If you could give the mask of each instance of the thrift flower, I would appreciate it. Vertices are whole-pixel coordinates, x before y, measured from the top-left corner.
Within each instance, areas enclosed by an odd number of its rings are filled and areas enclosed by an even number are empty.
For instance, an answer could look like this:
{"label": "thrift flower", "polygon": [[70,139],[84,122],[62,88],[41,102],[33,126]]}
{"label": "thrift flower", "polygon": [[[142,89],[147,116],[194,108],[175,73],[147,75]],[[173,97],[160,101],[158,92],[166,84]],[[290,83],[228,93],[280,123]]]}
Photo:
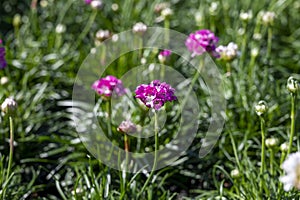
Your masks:
{"label": "thrift flower", "polygon": [[284,190],[287,191],[291,190],[294,187],[299,190],[300,190],[300,152],[298,152],[296,153],[290,154],[287,159],[283,162],[282,167],[282,169],[287,173],[285,174],[287,175],[280,177],[280,181],[284,184]]}
{"label": "thrift flower", "polygon": [[[7,65],[7,63],[5,57],[6,51],[5,53],[5,48],[1,46],[0,47],[0,69],[4,69]],[[2,44],[2,40],[0,38],[0,46]]]}
{"label": "thrift flower", "polygon": [[138,34],[142,34],[141,35],[145,33],[147,31],[147,27],[144,23],[140,22],[139,22],[135,24],[132,29],[134,33]]}
{"label": "thrift flower", "polygon": [[126,92],[123,85],[122,81],[113,76],[109,75],[96,81],[92,84],[92,89],[96,91],[99,95],[107,99],[111,97],[113,93],[113,92],[118,96],[122,96]]}
{"label": "thrift flower", "polygon": [[274,20],[276,16],[274,12],[268,11],[266,12],[262,12],[261,19],[263,24],[269,26],[267,25],[272,25],[274,24]]}
{"label": "thrift flower", "polygon": [[199,30],[194,33],[191,33],[187,39],[185,43],[186,46],[191,53],[192,51],[192,57],[194,57],[196,55],[201,55],[205,52],[207,52],[211,54],[211,55],[215,57],[219,57],[218,53],[215,51],[216,49],[217,44],[219,40],[218,37],[215,36],[214,33],[209,30],[203,29],[204,30]]}
{"label": "thrift flower", "polygon": [[161,51],[158,56],[159,61],[162,63],[164,63],[169,56],[171,55],[171,51],[166,49],[166,50]]}
{"label": "thrift flower", "polygon": [[162,83],[158,80],[154,80],[148,85],[144,84],[140,85],[137,87],[135,92],[136,94],[135,98],[137,98],[141,100],[148,108],[152,108],[156,110],[158,110],[168,101],[172,101],[177,100],[177,97],[174,95],[175,89],[173,88],[168,84],[164,82]]}
{"label": "thrift flower", "polygon": [[7,98],[6,98],[4,102],[3,102],[1,106],[1,110],[5,113],[12,114],[14,113],[17,107],[17,104],[15,100],[11,97]]}
{"label": "thrift flower", "polygon": [[268,148],[272,148],[278,145],[279,141],[277,138],[267,138],[265,141],[265,143]]}
{"label": "thrift flower", "polygon": [[258,116],[260,116],[264,114],[267,110],[268,109],[267,105],[265,101],[259,101],[257,105],[255,106],[255,110]]}
{"label": "thrift flower", "polygon": [[216,53],[217,51],[220,55],[220,59],[224,60],[225,61],[231,61],[235,58],[237,57],[238,53],[238,48],[237,44],[236,44],[232,42],[231,42],[226,46],[222,46],[222,45],[216,48]]}
{"label": "thrift flower", "polygon": [[92,2],[90,4],[93,9],[101,9],[103,6],[103,2],[100,0],[92,0]]}
{"label": "thrift flower", "polygon": [[129,120],[125,120],[127,121],[122,121],[118,128],[116,129],[120,132],[125,133],[134,133],[138,130],[137,129],[136,125]]}
{"label": "thrift flower", "polygon": [[87,5],[91,4],[92,0],[84,0],[85,4],[89,4]]}
{"label": "thrift flower", "polygon": [[289,144],[288,142],[285,142],[280,145],[280,150],[283,152],[288,152],[288,150],[289,146],[288,148]]}
{"label": "thrift flower", "polygon": [[241,12],[240,15],[240,19],[245,22],[247,22],[252,19],[253,15],[252,16],[252,11],[251,10],[247,12]]}
{"label": "thrift flower", "polygon": [[101,42],[109,38],[110,36],[110,31],[108,30],[100,30],[96,32],[96,39],[100,41]]}
{"label": "thrift flower", "polygon": [[298,82],[295,78],[291,77],[290,76],[287,82],[287,87],[288,91],[292,94],[295,94],[297,91],[299,87]]}

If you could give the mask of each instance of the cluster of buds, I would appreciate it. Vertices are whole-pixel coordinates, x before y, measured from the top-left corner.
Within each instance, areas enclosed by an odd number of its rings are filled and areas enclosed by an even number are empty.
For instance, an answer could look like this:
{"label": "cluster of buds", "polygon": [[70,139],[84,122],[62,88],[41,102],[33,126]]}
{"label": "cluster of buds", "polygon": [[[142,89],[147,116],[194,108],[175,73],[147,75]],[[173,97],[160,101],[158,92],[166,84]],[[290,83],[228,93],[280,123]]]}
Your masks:
{"label": "cluster of buds", "polygon": [[264,101],[259,101],[257,105],[255,106],[255,110],[258,116],[262,116],[263,114],[267,112],[268,108],[267,103]]}
{"label": "cluster of buds", "polygon": [[233,60],[237,57],[238,53],[238,48],[237,44],[236,44],[232,42],[231,42],[226,46],[221,45],[216,48],[216,52],[219,53],[220,57],[220,59],[225,60],[223,61],[227,61],[229,62]]}
{"label": "cluster of buds", "polygon": [[139,22],[135,24],[132,29],[133,33],[137,34],[142,35],[147,31],[147,25],[143,24],[145,23]]}
{"label": "cluster of buds", "polygon": [[290,76],[287,82],[287,88],[289,92],[293,95],[296,94],[299,88],[299,86],[298,82],[295,78],[291,77]]}
{"label": "cluster of buds", "polygon": [[94,9],[102,9],[103,7],[103,2],[100,0],[85,0],[85,2],[88,6],[89,5]]}
{"label": "cluster of buds", "polygon": [[11,97],[8,98],[7,97],[1,105],[1,109],[3,113],[4,112],[6,114],[13,115],[15,113],[17,106],[17,104],[15,100]]}
{"label": "cluster of buds", "polygon": [[274,20],[276,16],[274,12],[268,11],[264,12],[262,12],[261,15],[261,20],[264,25],[268,26],[272,26],[274,24]]}

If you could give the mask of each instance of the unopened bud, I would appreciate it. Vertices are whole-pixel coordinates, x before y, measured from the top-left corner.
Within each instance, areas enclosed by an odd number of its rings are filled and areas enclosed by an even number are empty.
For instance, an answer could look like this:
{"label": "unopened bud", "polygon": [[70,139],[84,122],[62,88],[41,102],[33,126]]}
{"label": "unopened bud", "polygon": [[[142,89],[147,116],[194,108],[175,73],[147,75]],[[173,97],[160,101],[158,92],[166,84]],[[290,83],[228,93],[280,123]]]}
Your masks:
{"label": "unopened bud", "polygon": [[17,107],[17,104],[15,100],[11,97],[7,98],[6,98],[4,102],[3,102],[1,106],[1,110],[5,113],[12,115],[15,111]]}
{"label": "unopened bud", "polygon": [[279,141],[277,138],[267,138],[265,142],[265,143],[268,148],[272,148],[278,145]]}
{"label": "unopened bud", "polygon": [[264,114],[266,111],[267,113],[268,106],[267,108],[267,103],[264,101],[259,101],[257,105],[255,106],[255,110],[258,116],[260,116]]}
{"label": "unopened bud", "polygon": [[287,83],[287,88],[290,93],[293,94],[297,93],[297,91],[299,87],[298,82],[295,78],[291,77],[289,77]]}

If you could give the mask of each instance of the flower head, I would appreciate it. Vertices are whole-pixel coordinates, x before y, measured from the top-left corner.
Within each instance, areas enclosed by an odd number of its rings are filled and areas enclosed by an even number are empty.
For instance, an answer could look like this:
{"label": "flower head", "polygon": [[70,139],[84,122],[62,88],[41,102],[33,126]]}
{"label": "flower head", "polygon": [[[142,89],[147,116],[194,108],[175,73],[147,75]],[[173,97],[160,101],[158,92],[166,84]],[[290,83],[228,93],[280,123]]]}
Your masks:
{"label": "flower head", "polygon": [[282,169],[287,173],[285,174],[287,175],[280,177],[280,181],[284,184],[284,190],[287,191],[291,190],[294,187],[299,190],[300,190],[300,152],[298,152],[296,153],[290,154],[287,159],[283,162],[282,167]]}
{"label": "flower head", "polygon": [[218,52],[220,56],[220,60],[221,59],[225,61],[231,61],[235,58],[237,57],[238,53],[238,48],[237,44],[236,44],[232,42],[231,42],[226,46],[222,46],[222,45],[216,48],[216,52]]}
{"label": "flower head", "polygon": [[118,128],[116,129],[120,132],[125,133],[134,133],[138,130],[137,129],[136,125],[129,120],[125,120],[127,121],[122,121]]}
{"label": "flower head", "polygon": [[132,29],[134,33],[142,35],[147,31],[147,27],[144,23],[140,22],[139,22],[135,24]]}
{"label": "flower head", "polygon": [[211,54],[211,55],[215,57],[219,57],[218,53],[215,51],[216,49],[217,44],[219,40],[218,37],[215,36],[214,33],[209,30],[203,29],[204,30],[199,30],[194,33],[191,33],[187,39],[185,43],[186,46],[191,53],[192,51],[192,57],[194,57],[196,55],[201,55],[205,52],[207,52]]}
{"label": "flower head", "polygon": [[89,4],[87,5],[91,4],[92,0],[84,0],[85,4]]}
{"label": "flower head", "polygon": [[166,50],[161,51],[158,56],[159,61],[162,63],[164,63],[169,56],[171,55],[171,51],[166,49]]}
{"label": "flower head", "polygon": [[100,0],[92,0],[90,4],[92,8],[97,10],[98,9],[102,9],[103,7],[103,2]]}
{"label": "flower head", "polygon": [[272,137],[273,138],[267,138],[265,141],[265,143],[268,148],[272,148],[277,146],[279,142],[280,141],[276,138]]}
{"label": "flower head", "polygon": [[113,76],[109,75],[96,81],[92,84],[92,89],[96,91],[99,95],[105,98],[109,98],[112,96],[113,92],[118,96],[122,96],[126,92],[123,85],[122,81]]}
{"label": "flower head", "polygon": [[264,12],[262,12],[261,17],[262,22],[263,24],[269,26],[267,25],[272,25],[274,24],[274,20],[276,16],[274,12],[268,11]]}
{"label": "flower head", "polygon": [[241,12],[240,15],[240,19],[245,22],[247,22],[252,19],[253,15],[252,16],[252,11],[251,10],[247,12]]}
{"label": "flower head", "polygon": [[287,83],[287,87],[288,91],[292,94],[295,94],[297,91],[299,87],[298,82],[295,78],[291,77],[289,77]]}
{"label": "flower head", "polygon": [[15,100],[11,97],[7,98],[6,98],[4,102],[1,105],[1,109],[4,113],[13,114],[15,111],[17,107],[17,104]]}
{"label": "flower head", "polygon": [[177,97],[174,95],[175,89],[173,88],[168,84],[164,82],[162,84],[159,80],[155,80],[148,84],[149,85],[143,84],[138,86],[135,91],[136,95],[135,97],[141,100],[148,108],[152,108],[156,110],[158,110],[168,101],[172,101],[177,100]]}
{"label": "flower head", "polygon": [[266,102],[264,101],[259,101],[257,105],[255,106],[255,110],[258,116],[260,116],[264,114],[266,112],[267,112],[268,107]]}
{"label": "flower head", "polygon": [[[6,51],[5,53],[5,48],[0,46],[0,65],[0,69],[4,69],[7,65],[7,63],[5,57]],[[0,38],[0,45],[2,44],[2,40]]]}

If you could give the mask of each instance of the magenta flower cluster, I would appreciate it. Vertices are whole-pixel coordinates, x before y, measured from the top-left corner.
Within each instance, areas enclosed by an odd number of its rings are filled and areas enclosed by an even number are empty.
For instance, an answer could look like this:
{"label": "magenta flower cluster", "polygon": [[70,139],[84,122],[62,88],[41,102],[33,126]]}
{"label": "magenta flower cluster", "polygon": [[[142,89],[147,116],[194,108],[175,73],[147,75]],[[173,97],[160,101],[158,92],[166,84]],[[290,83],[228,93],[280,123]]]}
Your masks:
{"label": "magenta flower cluster", "polygon": [[173,94],[175,93],[175,89],[173,88],[168,84],[164,82],[162,84],[159,80],[155,80],[148,84],[142,84],[137,87],[135,92],[136,94],[135,98],[137,98],[141,100],[148,108],[152,108],[156,110],[159,110],[166,102],[171,101],[177,100],[177,97]]}
{"label": "magenta flower cluster", "polygon": [[196,56],[197,55],[201,55],[205,52],[209,53],[213,56],[215,57],[219,57],[219,55],[216,51],[216,48],[219,40],[218,37],[216,37],[214,33],[209,30],[205,29],[201,30],[199,30],[194,33],[191,33],[187,39],[185,43],[186,46],[191,53],[192,51],[192,57]]}
{"label": "magenta flower cluster", "polygon": [[[0,47],[0,69],[4,69],[7,65],[7,63],[5,57],[6,51],[5,53],[5,48],[4,47]],[[0,38],[0,46],[2,44],[2,40]]]}
{"label": "magenta flower cluster", "polygon": [[92,84],[92,89],[96,91],[99,95],[104,97],[105,98],[110,98],[114,92],[117,96],[121,96],[125,94],[125,92],[126,92],[124,87],[122,81],[113,76],[109,75],[96,81]]}
{"label": "magenta flower cluster", "polygon": [[169,57],[171,55],[171,51],[167,49],[164,50],[159,53],[159,55],[165,57]]}

